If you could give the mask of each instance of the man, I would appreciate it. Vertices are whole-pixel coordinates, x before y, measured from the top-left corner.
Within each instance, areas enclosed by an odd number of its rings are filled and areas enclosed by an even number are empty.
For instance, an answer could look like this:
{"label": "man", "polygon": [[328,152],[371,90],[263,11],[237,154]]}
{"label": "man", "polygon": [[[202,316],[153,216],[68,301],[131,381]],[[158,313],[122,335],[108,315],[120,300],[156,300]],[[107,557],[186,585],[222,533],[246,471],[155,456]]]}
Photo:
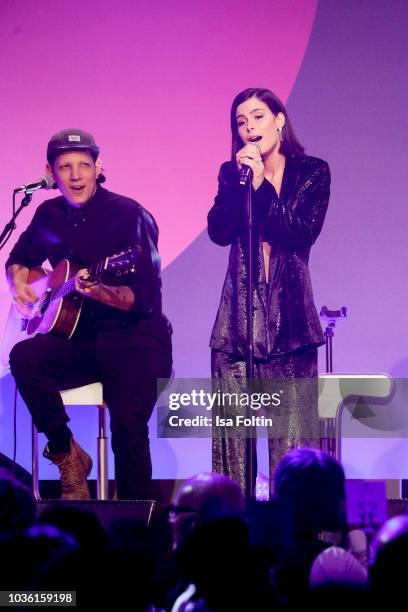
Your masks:
{"label": "man", "polygon": [[[190,570],[195,571],[197,566],[196,559],[190,564],[189,557],[195,557],[195,545],[192,539],[199,534],[201,530],[215,527],[217,520],[230,518],[243,519],[245,511],[245,500],[240,487],[237,482],[222,474],[200,473],[183,482],[178,489],[174,497],[173,503],[169,508],[169,520],[172,532],[174,556],[164,581],[168,591],[164,599],[154,602],[160,606],[170,610],[207,609],[201,593],[191,578]],[[209,559],[208,566],[214,565],[214,561]],[[206,563],[206,559],[201,558],[199,562]],[[219,575],[217,579],[222,580],[225,576]],[[224,592],[229,589],[224,583]],[[212,532],[206,531],[205,538]],[[221,545],[225,548],[225,539]],[[217,585],[216,579],[213,585]]]}
{"label": "man", "polygon": [[[79,321],[71,340],[54,334],[38,334],[16,344],[10,355],[10,367],[20,393],[28,407],[38,430],[44,432],[48,441],[43,455],[59,467],[62,486],[62,499],[89,499],[87,480],[93,461],[74,439],[67,424],[68,420],[58,389],[102,381],[105,400],[110,411],[117,495],[119,499],[146,498],[151,477],[151,464],[147,425],[157,397],[157,379],[169,377],[171,370],[171,327],[161,310],[160,259],[157,250],[158,229],[153,217],[134,200],[110,192],[100,186],[105,179],[102,174],[98,148],[92,135],[79,129],[66,129],[54,135],[47,146],[47,172],[54,180],[62,195],[42,203],[37,209],[29,226],[16,243],[6,263],[7,276],[17,309],[24,315],[30,313],[27,305],[39,299],[27,281],[30,269],[48,260],[54,268],[62,259],[68,259],[81,267],[75,278],[75,291],[85,297]],[[134,247],[136,253],[135,272],[130,272],[117,283],[111,279],[96,283],[87,281],[89,266],[130,247]]]}
{"label": "man", "polygon": [[278,603],[269,583],[269,571],[264,559],[259,558],[259,551],[252,550],[250,543],[250,530],[245,518],[245,500],[240,486],[237,482],[222,474],[204,474],[197,475],[183,483],[177,492],[169,514],[173,535],[173,546],[176,552],[174,573],[167,581],[173,583],[164,607],[173,611],[198,610],[262,610],[279,608]]}
{"label": "man", "polygon": [[198,526],[224,517],[243,517],[245,510],[245,501],[240,487],[235,481],[224,475],[218,474],[200,473],[182,483],[175,496],[174,504],[170,509],[170,521],[173,537],[173,549],[178,549],[183,545]]}

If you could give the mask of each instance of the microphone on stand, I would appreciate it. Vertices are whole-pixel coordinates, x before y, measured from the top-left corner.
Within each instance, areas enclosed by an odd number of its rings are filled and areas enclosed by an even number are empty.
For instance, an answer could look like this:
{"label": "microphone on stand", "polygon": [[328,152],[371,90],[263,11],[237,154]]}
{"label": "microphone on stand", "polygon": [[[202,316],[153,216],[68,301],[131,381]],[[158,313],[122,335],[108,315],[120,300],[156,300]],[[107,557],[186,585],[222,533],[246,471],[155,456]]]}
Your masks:
{"label": "microphone on stand", "polygon": [[14,193],[31,193],[37,190],[42,189],[49,189],[53,188],[54,184],[53,178],[45,174],[41,179],[21,186],[14,189]]}
{"label": "microphone on stand", "polygon": [[248,166],[244,164],[241,169],[240,173],[239,180],[240,185],[245,186],[249,180],[252,180],[252,169]]}

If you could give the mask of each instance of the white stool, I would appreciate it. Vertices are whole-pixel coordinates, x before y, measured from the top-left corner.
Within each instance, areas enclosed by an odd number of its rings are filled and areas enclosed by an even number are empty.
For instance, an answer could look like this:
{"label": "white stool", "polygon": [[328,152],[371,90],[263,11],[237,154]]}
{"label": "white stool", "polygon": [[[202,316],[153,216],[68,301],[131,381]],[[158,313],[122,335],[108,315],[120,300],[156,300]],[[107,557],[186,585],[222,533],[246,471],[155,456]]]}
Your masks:
{"label": "white stool", "polygon": [[392,377],[387,374],[349,374],[345,373],[339,374],[326,373],[319,376],[319,393],[318,406],[319,418],[324,420],[326,427],[327,436],[330,440],[328,452],[341,462],[341,450],[342,418],[344,410],[346,398],[352,396],[360,396],[385,398],[390,395],[394,384]]}
{"label": "white stool", "polygon": [[[61,391],[61,395],[64,405],[92,405],[97,406],[98,410],[97,463],[97,500],[108,500],[108,450],[106,432],[106,412],[107,408],[103,400],[103,391],[101,383],[93,383],[87,385],[71,389]],[[40,500],[39,485],[38,433],[34,424],[32,422],[32,488],[35,499]]]}

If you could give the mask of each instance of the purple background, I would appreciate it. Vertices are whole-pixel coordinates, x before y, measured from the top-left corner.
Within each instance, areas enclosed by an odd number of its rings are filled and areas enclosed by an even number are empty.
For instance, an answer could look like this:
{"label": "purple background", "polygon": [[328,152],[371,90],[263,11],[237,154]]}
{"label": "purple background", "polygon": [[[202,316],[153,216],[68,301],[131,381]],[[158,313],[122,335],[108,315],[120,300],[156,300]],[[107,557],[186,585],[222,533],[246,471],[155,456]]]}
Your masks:
{"label": "purple background", "polygon": [[[332,169],[333,187],[328,216],[322,233],[312,252],[311,271],[317,308],[348,306],[349,317],[337,326],[334,342],[334,370],[344,372],[387,372],[395,376],[408,376],[406,259],[407,255],[404,173],[407,167],[407,126],[406,97],[408,4],[402,0],[288,1],[261,0],[253,6],[243,2],[159,2],[148,4],[123,0],[116,4],[106,2],[0,0],[0,72],[2,131],[1,224],[9,220],[11,188],[42,175],[45,146],[50,135],[63,127],[78,126],[93,132],[102,150],[102,160],[108,177],[107,188],[136,198],[156,216],[161,232],[165,309],[174,326],[175,376],[201,378],[209,375],[208,341],[224,277],[228,251],[210,243],[204,230],[206,213],[215,194],[218,165],[229,156],[228,110],[234,94],[247,86],[268,86],[285,100],[298,135],[309,153],[328,159]],[[349,477],[405,478],[408,453],[406,440],[346,440],[343,455]],[[152,446],[155,478],[184,477],[210,466],[210,452],[207,440],[156,440],[152,418]],[[0,452],[12,455],[12,383],[6,374],[0,387]],[[93,409],[84,412],[77,408],[72,409],[74,435],[88,448],[93,448],[96,420]],[[18,421],[18,462],[28,468],[28,417],[20,399]],[[32,209],[21,214],[13,241],[32,217]],[[1,281],[1,325],[6,317],[6,283]],[[44,476],[55,477],[55,470],[42,466]],[[260,469],[265,470],[265,454],[262,447]],[[33,207],[41,201],[43,193],[34,195]],[[324,371],[323,350],[320,370]]]}

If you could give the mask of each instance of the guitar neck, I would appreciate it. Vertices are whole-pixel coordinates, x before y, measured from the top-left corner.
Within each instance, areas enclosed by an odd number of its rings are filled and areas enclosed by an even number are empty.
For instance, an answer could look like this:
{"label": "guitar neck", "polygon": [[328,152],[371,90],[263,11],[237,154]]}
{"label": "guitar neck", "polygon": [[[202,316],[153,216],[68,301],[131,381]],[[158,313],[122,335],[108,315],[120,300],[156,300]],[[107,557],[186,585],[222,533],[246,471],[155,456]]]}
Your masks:
{"label": "guitar neck", "polygon": [[[75,291],[75,282],[77,265],[70,264],[69,260],[62,260],[51,273],[51,276],[44,275],[44,271],[40,271],[40,278],[38,278],[38,269],[34,276],[29,282],[34,284],[42,279],[46,278],[46,284],[42,283],[40,290],[43,296],[33,303],[26,305],[31,309],[32,313],[30,318],[37,317],[43,317],[53,301],[61,300],[66,296]],[[128,249],[111,256],[105,258],[88,268],[89,275],[87,279],[90,283],[97,283],[102,281],[105,272],[109,272],[117,276],[121,276],[136,272],[136,253],[137,249],[133,247],[128,247]],[[67,281],[61,282],[62,278],[67,278],[67,274],[74,274]]]}
{"label": "guitar neck", "polygon": [[75,275],[71,279],[52,289],[50,293],[49,300],[51,302],[57,299],[61,299],[70,293],[75,290]]}

